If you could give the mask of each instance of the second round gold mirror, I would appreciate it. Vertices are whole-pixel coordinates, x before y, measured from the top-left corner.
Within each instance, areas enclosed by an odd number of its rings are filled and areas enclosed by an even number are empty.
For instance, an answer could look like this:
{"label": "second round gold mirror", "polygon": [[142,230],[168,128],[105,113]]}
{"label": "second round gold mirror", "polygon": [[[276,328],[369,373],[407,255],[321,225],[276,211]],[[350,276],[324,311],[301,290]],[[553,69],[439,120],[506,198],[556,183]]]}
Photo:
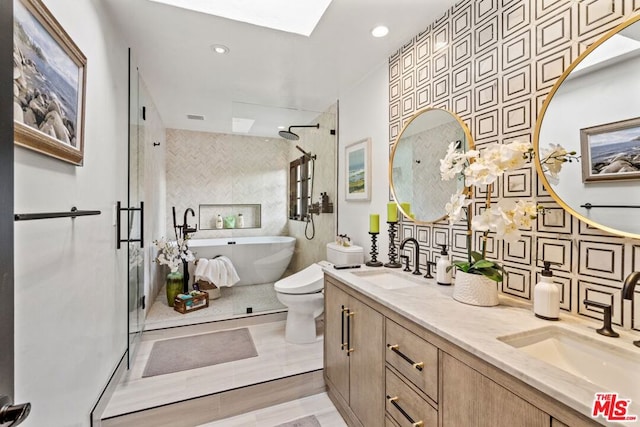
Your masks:
{"label": "second round gold mirror", "polygon": [[426,108],[415,113],[409,121],[405,124],[392,149],[389,176],[393,195],[403,215],[407,218],[411,217],[417,223],[431,223],[443,219],[445,215],[445,204],[463,183],[454,181],[442,181],[440,175],[440,159],[444,158],[450,143],[456,140],[465,151],[473,148],[473,142],[468,128],[458,116],[444,109]]}

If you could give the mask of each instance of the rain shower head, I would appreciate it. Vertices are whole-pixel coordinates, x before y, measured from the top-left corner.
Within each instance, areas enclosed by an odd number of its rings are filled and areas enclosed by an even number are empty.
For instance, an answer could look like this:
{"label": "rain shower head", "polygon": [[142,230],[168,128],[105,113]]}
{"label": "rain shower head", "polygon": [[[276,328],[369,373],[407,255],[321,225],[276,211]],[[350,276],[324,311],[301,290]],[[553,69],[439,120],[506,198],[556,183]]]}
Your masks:
{"label": "rain shower head", "polygon": [[284,138],[290,140],[296,141],[300,139],[299,135],[298,135],[290,130],[293,128],[314,128],[319,129],[319,123],[315,125],[298,125],[290,126],[287,131],[283,130],[279,131],[279,135]]}

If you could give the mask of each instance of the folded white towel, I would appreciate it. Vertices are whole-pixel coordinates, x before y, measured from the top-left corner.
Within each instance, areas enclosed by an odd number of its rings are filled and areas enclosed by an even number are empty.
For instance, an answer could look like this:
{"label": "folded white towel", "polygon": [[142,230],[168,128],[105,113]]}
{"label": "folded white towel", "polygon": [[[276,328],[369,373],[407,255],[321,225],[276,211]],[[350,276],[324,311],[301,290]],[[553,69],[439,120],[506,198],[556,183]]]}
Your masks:
{"label": "folded white towel", "polygon": [[232,286],[240,280],[240,279],[230,259],[224,256],[220,256],[210,260],[202,258],[198,260],[195,273],[195,280],[205,280],[216,285],[217,287]]}

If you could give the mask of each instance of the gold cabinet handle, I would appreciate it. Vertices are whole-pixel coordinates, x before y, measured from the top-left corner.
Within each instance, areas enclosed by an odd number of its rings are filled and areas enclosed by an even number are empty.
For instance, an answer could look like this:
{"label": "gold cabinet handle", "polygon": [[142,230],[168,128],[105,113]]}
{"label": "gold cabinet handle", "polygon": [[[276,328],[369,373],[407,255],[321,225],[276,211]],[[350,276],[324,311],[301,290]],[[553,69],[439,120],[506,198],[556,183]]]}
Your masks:
{"label": "gold cabinet handle", "polygon": [[400,351],[400,346],[397,344],[393,345],[389,344],[387,344],[387,348],[397,354],[401,357],[414,368],[420,371],[423,371],[424,366],[424,362],[415,362],[406,355]]}
{"label": "gold cabinet handle", "polygon": [[346,350],[347,356],[354,351],[354,349],[351,345],[351,318],[356,314],[348,309],[347,308],[346,323],[347,334],[346,343]]}
{"label": "gold cabinet handle", "polygon": [[425,424],[422,420],[416,421],[414,421],[412,417],[398,404],[399,397],[398,396],[390,397],[388,394],[386,397],[389,402],[390,403],[411,423],[412,427],[421,427]]}

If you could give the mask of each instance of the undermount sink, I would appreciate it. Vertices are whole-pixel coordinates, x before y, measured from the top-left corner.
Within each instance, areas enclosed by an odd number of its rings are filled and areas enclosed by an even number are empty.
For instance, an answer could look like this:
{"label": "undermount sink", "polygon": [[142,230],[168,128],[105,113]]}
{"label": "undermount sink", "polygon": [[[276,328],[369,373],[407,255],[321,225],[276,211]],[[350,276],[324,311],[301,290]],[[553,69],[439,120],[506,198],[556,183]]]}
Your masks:
{"label": "undermount sink", "polygon": [[583,379],[599,387],[599,392],[618,392],[621,398],[627,398],[640,403],[640,352],[630,351],[572,332],[556,326],[550,326],[513,335],[498,337],[498,339],[536,358]]}
{"label": "undermount sink", "polygon": [[384,270],[365,270],[351,273],[363,279],[372,284],[381,288],[391,290],[419,286],[419,283],[411,277],[399,272]]}

